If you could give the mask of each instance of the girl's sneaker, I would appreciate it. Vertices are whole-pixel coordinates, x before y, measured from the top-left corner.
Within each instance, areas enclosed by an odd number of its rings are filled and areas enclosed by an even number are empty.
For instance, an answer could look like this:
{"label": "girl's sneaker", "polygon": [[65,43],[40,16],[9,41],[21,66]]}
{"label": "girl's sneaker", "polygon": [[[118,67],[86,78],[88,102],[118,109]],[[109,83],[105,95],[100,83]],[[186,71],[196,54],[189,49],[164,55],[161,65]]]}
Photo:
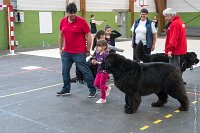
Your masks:
{"label": "girl's sneaker", "polygon": [[104,99],[100,98],[97,102],[96,100],[96,103],[102,103],[100,104],[106,103],[106,99]]}
{"label": "girl's sneaker", "polygon": [[108,87],[107,91],[106,89],[106,97],[109,96],[111,89],[111,87]]}

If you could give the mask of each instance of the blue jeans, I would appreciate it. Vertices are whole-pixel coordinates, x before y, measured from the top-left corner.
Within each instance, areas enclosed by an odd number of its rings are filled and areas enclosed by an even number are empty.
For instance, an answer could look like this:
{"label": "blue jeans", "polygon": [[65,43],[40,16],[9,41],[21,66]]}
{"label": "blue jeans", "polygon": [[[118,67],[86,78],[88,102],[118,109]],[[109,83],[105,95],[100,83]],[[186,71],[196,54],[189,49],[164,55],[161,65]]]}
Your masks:
{"label": "blue jeans", "polygon": [[97,90],[96,89],[94,86],[94,79],[90,70],[86,62],[86,57],[85,53],[74,54],[66,53],[68,52],[63,52],[61,56],[62,62],[62,74],[64,85],[62,91],[67,92],[67,91],[69,92],[71,88],[70,77],[70,70],[71,68],[73,63],[75,62],[75,63],[78,68],[82,73],[84,77],[85,81],[86,79],[87,86],[90,90],[88,91],[92,92]]}

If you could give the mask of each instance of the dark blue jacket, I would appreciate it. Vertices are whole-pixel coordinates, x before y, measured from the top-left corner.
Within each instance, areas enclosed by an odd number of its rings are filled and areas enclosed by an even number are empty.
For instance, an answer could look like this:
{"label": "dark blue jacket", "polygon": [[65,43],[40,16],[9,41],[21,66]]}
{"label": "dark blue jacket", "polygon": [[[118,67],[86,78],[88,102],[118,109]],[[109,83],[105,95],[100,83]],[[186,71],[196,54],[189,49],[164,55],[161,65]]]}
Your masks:
{"label": "dark blue jacket", "polygon": [[[146,27],[147,30],[146,37],[147,48],[151,48],[153,40],[153,37],[151,25],[152,21],[147,18]],[[135,41],[135,30],[139,24],[140,20],[139,18],[138,20],[136,20],[134,24],[134,28],[132,40],[132,47],[135,47],[136,46]]]}

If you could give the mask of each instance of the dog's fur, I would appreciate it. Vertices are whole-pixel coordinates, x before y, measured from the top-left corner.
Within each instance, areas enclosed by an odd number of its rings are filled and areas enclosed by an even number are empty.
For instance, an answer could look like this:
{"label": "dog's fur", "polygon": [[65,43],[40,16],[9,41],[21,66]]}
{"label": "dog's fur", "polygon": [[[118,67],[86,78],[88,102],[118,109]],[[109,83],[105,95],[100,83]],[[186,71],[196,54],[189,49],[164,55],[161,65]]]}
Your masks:
{"label": "dog's fur", "polygon": [[115,86],[120,90],[125,93],[125,101],[124,112],[130,114],[136,112],[140,104],[141,100],[141,96],[145,96],[154,93],[158,96],[158,101],[154,103],[150,104],[154,107],[160,107],[164,105],[167,101],[168,95],[176,99],[180,102],[181,106],[180,105],[179,110],[183,111],[187,111],[189,107],[189,103],[188,98],[186,94],[185,88],[181,74],[182,75],[181,71],[175,67],[167,63],[158,62],[152,63],[139,63],[125,58],[125,57],[118,54],[109,54],[105,61],[105,67],[108,72],[112,74],[113,74]]}
{"label": "dog's fur", "polygon": [[[144,62],[144,63],[155,62],[164,62],[169,63],[169,59],[168,56],[163,53],[160,53],[148,55],[144,53],[144,49],[142,41],[141,40],[137,46],[136,45],[136,50],[135,50],[137,58],[136,56],[136,58]],[[193,65],[196,65],[199,61],[195,52],[187,52],[187,54],[181,56],[180,63],[180,68],[183,73],[186,69],[190,68],[191,70],[193,69]]]}

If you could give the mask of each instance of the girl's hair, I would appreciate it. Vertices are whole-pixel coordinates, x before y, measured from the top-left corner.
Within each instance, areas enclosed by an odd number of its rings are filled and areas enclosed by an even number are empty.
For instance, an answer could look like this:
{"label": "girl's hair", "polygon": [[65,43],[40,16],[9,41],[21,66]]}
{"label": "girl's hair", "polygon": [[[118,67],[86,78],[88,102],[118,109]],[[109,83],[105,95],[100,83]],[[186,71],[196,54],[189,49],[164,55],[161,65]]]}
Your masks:
{"label": "girl's hair", "polygon": [[105,31],[110,28],[112,28],[108,25],[105,26]]}
{"label": "girl's hair", "polygon": [[105,31],[101,30],[99,30],[96,34],[94,39],[93,40],[92,50],[94,50],[97,45],[97,39],[98,41],[101,37],[101,35],[105,35]]}
{"label": "girl's hair", "polygon": [[100,39],[101,35],[105,35],[105,31],[104,30],[100,30],[96,33],[95,37],[98,39]]}
{"label": "girl's hair", "polygon": [[101,46],[99,47],[104,46],[106,47],[105,49],[107,49],[107,47],[107,41],[105,40],[100,40],[97,42],[97,46]]}

